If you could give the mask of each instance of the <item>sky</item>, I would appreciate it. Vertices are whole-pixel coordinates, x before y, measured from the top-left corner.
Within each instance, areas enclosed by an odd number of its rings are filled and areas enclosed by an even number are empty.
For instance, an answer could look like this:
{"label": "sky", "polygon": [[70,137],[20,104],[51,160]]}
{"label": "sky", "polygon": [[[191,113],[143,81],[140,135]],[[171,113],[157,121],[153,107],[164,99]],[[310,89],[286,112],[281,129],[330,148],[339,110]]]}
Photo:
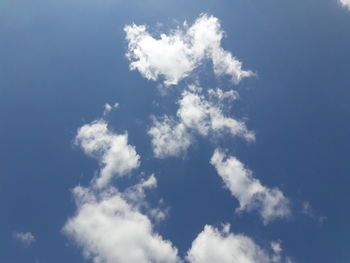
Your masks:
{"label": "sky", "polygon": [[13,263],[181,263],[349,263],[350,216],[348,188],[350,184],[350,90],[350,2],[346,0],[305,0],[301,1],[243,0],[202,1],[112,0],[1,0],[0,8],[0,262]]}

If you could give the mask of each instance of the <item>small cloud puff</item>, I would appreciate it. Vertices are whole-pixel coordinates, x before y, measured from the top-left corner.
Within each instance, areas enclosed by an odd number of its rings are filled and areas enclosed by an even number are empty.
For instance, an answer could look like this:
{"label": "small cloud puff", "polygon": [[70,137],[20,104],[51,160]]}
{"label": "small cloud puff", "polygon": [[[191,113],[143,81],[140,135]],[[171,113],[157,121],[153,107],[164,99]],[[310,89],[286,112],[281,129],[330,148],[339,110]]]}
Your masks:
{"label": "small cloud puff", "polygon": [[103,115],[105,116],[109,114],[113,109],[115,109],[119,108],[119,103],[116,102],[114,105],[111,105],[107,103],[104,105],[104,110]]}
{"label": "small cloud puff", "polygon": [[34,236],[31,232],[14,232],[13,235],[14,240],[15,240],[26,246],[29,246],[33,244],[36,240]]}

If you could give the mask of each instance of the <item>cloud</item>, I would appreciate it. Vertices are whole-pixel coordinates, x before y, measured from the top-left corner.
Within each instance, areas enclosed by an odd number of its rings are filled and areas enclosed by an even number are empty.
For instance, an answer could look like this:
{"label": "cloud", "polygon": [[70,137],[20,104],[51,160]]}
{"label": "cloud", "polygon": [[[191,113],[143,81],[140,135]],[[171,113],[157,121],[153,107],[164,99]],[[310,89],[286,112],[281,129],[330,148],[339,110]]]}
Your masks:
{"label": "cloud", "polygon": [[350,11],[350,0],[339,0],[341,4],[345,7],[347,7]]}
{"label": "cloud", "polygon": [[109,114],[113,109],[115,109],[119,108],[119,103],[118,102],[114,103],[113,105],[111,105],[108,103],[107,102],[104,106],[104,110],[103,115],[105,116]]}
{"label": "cloud", "polygon": [[282,250],[281,243],[280,241],[273,241],[275,242],[271,242],[271,247],[274,253],[274,255],[272,257],[272,262],[275,263],[281,262],[281,254]]}
{"label": "cloud", "polygon": [[17,241],[21,243],[26,246],[29,246],[33,244],[36,240],[33,234],[29,232],[14,232],[13,234],[13,238]]}
{"label": "cloud", "polygon": [[[90,189],[77,186],[73,191],[76,202],[78,207],[76,215],[68,221],[63,230],[69,236],[83,249],[84,256],[96,263],[116,263],[120,262],[137,263],[172,263],[181,262],[177,255],[177,249],[173,247],[170,241],[166,241],[158,234],[154,232],[152,223],[147,215],[141,213],[138,208],[129,203],[115,188],[111,188],[98,194]],[[144,181],[142,187],[148,187],[154,185],[154,177],[144,185]]]}
{"label": "cloud", "polygon": [[128,137],[127,133],[121,135],[114,133],[108,129],[107,124],[104,120],[98,120],[88,124],[87,124],[78,129],[78,132],[75,141],[84,151],[88,155],[98,159],[102,167],[98,176],[95,181],[95,187],[102,187],[106,186],[114,175],[120,176],[124,176],[134,169],[138,168],[140,164],[140,156],[135,152],[135,147],[128,144]]}
{"label": "cloud", "polygon": [[253,177],[251,171],[247,170],[239,160],[232,156],[227,157],[223,151],[216,149],[210,161],[210,162],[216,169],[219,175],[223,180],[226,186],[234,197],[238,199],[240,206],[237,211],[250,210],[254,209],[258,210],[265,224],[278,217],[287,217],[290,213],[289,202],[281,191],[277,188],[270,189],[262,185],[259,180]]}
{"label": "cloud", "polygon": [[152,208],[145,200],[145,191],[156,188],[157,180],[153,174],[146,179],[142,177],[139,182],[128,187],[122,192],[111,185],[111,179],[113,175],[123,176],[139,166],[140,156],[136,153],[135,148],[127,143],[127,134],[119,135],[109,130],[107,122],[103,120],[98,120],[79,128],[76,138],[76,142],[84,151],[88,155],[97,159],[102,167],[97,176],[92,181],[89,187],[76,186],[72,191],[76,202],[77,210],[74,216],[68,220],[63,228],[63,232],[82,248],[84,257],[96,263],[115,263],[119,262],[138,263],[178,263],[182,262],[177,254],[177,250],[169,241],[165,240],[153,230],[153,224],[151,220],[159,221],[165,218],[166,213],[158,208]]}
{"label": "cloud", "polygon": [[193,70],[201,64],[203,60],[210,59],[213,64],[213,69],[216,76],[229,75],[234,83],[238,83],[242,78],[252,76],[254,73],[242,69],[242,63],[235,58],[232,54],[221,47],[221,41],[224,35],[219,20],[215,17],[205,14],[201,14],[190,28],[185,21],[183,26],[176,29],[167,34],[161,34],[159,39],[154,38],[147,30],[146,25],[129,25],[124,28],[128,45],[127,57],[131,61],[130,66],[130,70],[138,70],[145,78],[155,81],[163,76],[165,85],[176,85],[180,81],[190,75]]}
{"label": "cloud", "polygon": [[320,216],[315,214],[311,205],[310,202],[306,201],[307,202],[303,202],[302,207],[302,213],[307,216],[317,221],[321,226],[327,221],[327,217],[323,216]]}
{"label": "cloud", "polygon": [[[152,208],[146,200],[146,191],[157,187],[157,180],[153,174],[147,178],[141,178],[139,182],[128,187],[122,192],[112,186],[110,178],[115,175],[123,176],[139,166],[140,157],[133,146],[128,144],[127,134],[119,135],[110,130],[106,121],[101,119],[80,127],[76,137],[76,142],[84,151],[88,155],[97,159],[101,166],[100,171],[88,187],[77,186],[73,189],[73,193],[77,208],[76,214],[68,220],[63,228],[63,232],[82,248],[84,257],[96,263],[115,263],[119,262],[138,263],[180,263],[184,261],[179,257],[177,248],[154,230],[154,223],[165,218],[167,213],[158,208]],[[221,231],[208,225],[192,243],[192,247],[188,251],[186,260],[191,263],[222,262],[235,262],[239,263],[260,262],[273,262],[280,263],[281,258],[278,244],[271,247],[274,253],[270,255],[257,246],[250,238],[243,235],[236,235],[229,232],[229,225],[225,225]],[[167,121],[171,131],[179,134],[179,141],[190,130],[194,130],[202,135],[206,135],[222,128],[213,124],[211,112],[221,112],[220,106],[214,106],[213,101],[233,100],[236,98],[232,92],[214,91],[208,92],[210,99],[205,99],[203,95],[198,94],[200,88],[192,87],[188,91],[184,91],[180,104],[178,115],[180,122],[173,124]],[[259,181],[253,178],[248,174],[243,174],[249,184],[257,184],[263,190],[253,193],[252,199],[260,200],[264,206],[262,210],[269,218],[263,218],[269,221],[273,215],[270,210],[276,213],[278,204],[273,203],[275,195],[270,196],[273,191],[260,185]],[[217,157],[217,152],[213,155],[212,162],[226,183],[225,177],[232,179],[230,174],[226,175],[221,170],[230,170],[230,159],[224,162],[222,157]],[[184,126],[184,131],[176,131],[180,124]],[[247,187],[249,193],[252,187]],[[249,202],[244,206],[251,206]],[[227,129],[232,133],[237,133]]]}
{"label": "cloud", "polygon": [[191,247],[187,254],[187,260],[191,263],[211,263],[215,262],[226,263],[271,263],[272,259],[269,254],[256,245],[252,239],[244,235],[236,234],[230,232],[230,226],[226,225],[220,230],[209,225],[206,225],[202,231],[193,242]]}
{"label": "cloud", "polygon": [[188,131],[186,126],[182,123],[178,123],[170,117],[166,116],[161,120],[153,118],[153,125],[147,133],[152,137],[151,143],[152,143],[154,155],[158,158],[164,158],[170,156],[178,156],[184,153],[188,148],[192,142],[192,136]]}
{"label": "cloud", "polygon": [[184,153],[192,143],[194,134],[198,134],[202,136],[220,136],[224,134],[229,134],[233,136],[239,135],[249,141],[256,139],[253,133],[247,129],[245,123],[224,115],[223,108],[223,100],[235,100],[238,95],[233,91],[224,92],[220,89],[208,91],[209,99],[199,93],[198,88],[190,87],[190,89],[183,91],[182,96],[178,103],[179,107],[177,114],[177,120],[169,116],[165,116],[161,119],[153,118],[153,125],[148,133],[152,138],[152,143],[154,154],[157,158],[165,158],[169,156],[178,156]]}

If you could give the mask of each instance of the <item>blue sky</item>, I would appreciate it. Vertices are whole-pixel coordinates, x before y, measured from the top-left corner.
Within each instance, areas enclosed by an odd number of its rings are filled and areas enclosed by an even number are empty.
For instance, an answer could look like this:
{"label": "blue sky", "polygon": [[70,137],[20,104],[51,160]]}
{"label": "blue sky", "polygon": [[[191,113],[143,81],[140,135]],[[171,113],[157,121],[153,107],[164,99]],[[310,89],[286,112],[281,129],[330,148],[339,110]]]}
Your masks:
{"label": "blue sky", "polygon": [[345,263],[349,262],[349,199],[350,103],[350,50],[350,3],[345,0],[264,1],[124,1],[110,0],[38,1],[2,0],[0,4],[0,224],[0,262],[16,263],[95,262],[182,262],[197,263],[216,262]]}

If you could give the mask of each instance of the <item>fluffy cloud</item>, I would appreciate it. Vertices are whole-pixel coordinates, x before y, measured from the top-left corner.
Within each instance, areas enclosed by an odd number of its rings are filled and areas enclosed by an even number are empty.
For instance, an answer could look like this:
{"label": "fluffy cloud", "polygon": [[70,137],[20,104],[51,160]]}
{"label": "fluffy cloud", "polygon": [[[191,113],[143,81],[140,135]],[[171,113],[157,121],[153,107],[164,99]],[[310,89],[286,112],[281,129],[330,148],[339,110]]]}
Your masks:
{"label": "fluffy cloud", "polygon": [[13,238],[17,241],[21,243],[26,246],[29,246],[33,244],[36,240],[33,234],[29,232],[14,232],[13,234]]}
{"label": "fluffy cloud", "polygon": [[153,125],[147,133],[152,137],[151,143],[152,143],[154,155],[158,158],[164,158],[168,156],[177,156],[184,153],[190,145],[192,141],[192,136],[188,131],[186,126],[182,123],[178,123],[170,117],[166,116],[161,120],[153,118]]}
{"label": "fluffy cloud", "polygon": [[345,7],[347,7],[350,11],[350,0],[339,0],[341,4]]}
{"label": "fluffy cloud", "polygon": [[[64,228],[64,232],[76,241],[76,243],[82,247],[85,257],[91,259],[96,263],[155,263],[170,263],[181,262],[177,255],[177,249],[172,246],[171,242],[165,240],[153,231],[152,223],[147,215],[141,213],[138,208],[127,202],[123,195],[113,188],[106,190],[99,194],[87,188],[78,187],[73,190],[78,208],[76,215],[68,221]],[[139,184],[138,189],[155,185],[154,178]]]}
{"label": "fluffy cloud", "polygon": [[131,62],[130,65],[131,70],[137,70],[146,78],[150,80],[158,80],[162,75],[165,85],[174,85],[189,75],[204,59],[211,59],[213,64],[214,73],[218,76],[227,75],[231,76],[233,82],[237,83],[243,78],[254,74],[250,71],[246,71],[242,69],[242,63],[235,58],[230,52],[224,50],[221,46],[221,41],[224,35],[221,29],[219,20],[215,17],[203,14],[189,28],[185,22],[182,28],[178,28],[168,34],[161,34],[159,39],[154,38],[147,30],[146,26],[142,25],[129,25],[124,28],[128,45],[128,49],[127,56]]}
{"label": "fluffy cloud", "polygon": [[227,157],[225,153],[218,149],[216,149],[212,157],[210,162],[216,169],[219,175],[223,180],[226,187],[230,190],[232,195],[237,198],[240,204],[238,211],[255,209],[259,210],[265,224],[278,217],[287,217],[290,213],[289,206],[289,202],[278,188],[271,189],[262,185],[259,180],[253,177],[251,171],[247,170],[241,162],[232,156]]}
{"label": "fluffy cloud", "polygon": [[135,147],[128,145],[126,134],[120,135],[114,133],[108,129],[108,124],[103,120],[98,120],[79,128],[76,138],[76,142],[84,151],[88,155],[97,159],[102,167],[98,174],[89,187],[85,188],[78,186],[74,188],[73,192],[77,207],[77,213],[64,225],[63,232],[70,237],[83,249],[84,256],[96,263],[125,263],[176,263],[181,261],[177,255],[177,249],[173,247],[170,241],[166,241],[158,234],[154,232],[151,219],[160,220],[165,219],[165,213],[157,208],[152,208],[145,200],[145,191],[157,187],[157,181],[153,174],[148,179],[141,178],[140,182],[128,187],[122,192],[111,186],[110,178],[114,175],[123,176],[139,166],[139,155],[135,152]]}
{"label": "fluffy cloud", "polygon": [[105,116],[109,114],[113,109],[115,109],[119,108],[119,103],[117,102],[115,103],[112,105],[111,105],[108,103],[105,104],[104,107],[103,115]]}
{"label": "fluffy cloud", "polygon": [[185,90],[182,94],[182,96],[178,103],[179,107],[177,114],[178,120],[165,116],[162,120],[154,119],[154,126],[147,132],[152,138],[153,151],[156,157],[163,158],[170,156],[177,156],[185,152],[192,142],[193,134],[199,134],[203,136],[211,135],[216,136],[224,134],[230,134],[234,136],[238,135],[244,137],[247,141],[256,139],[253,133],[247,129],[245,123],[224,115],[221,102],[226,99],[232,100],[237,98],[238,95],[233,91],[224,92],[220,89],[208,91],[210,99],[207,98],[192,87],[191,90]]}
{"label": "fluffy cloud", "polygon": [[107,124],[104,120],[100,120],[87,124],[79,128],[76,138],[76,142],[84,151],[88,155],[98,159],[102,167],[98,177],[95,179],[95,186],[100,187],[105,187],[114,175],[123,176],[139,166],[139,155],[135,152],[135,147],[128,144],[128,137],[127,133],[120,135],[114,133],[108,129]]}
{"label": "fluffy cloud", "polygon": [[230,226],[226,225],[220,230],[209,225],[206,225],[204,229],[193,242],[191,248],[187,254],[187,260],[191,263],[211,263],[215,262],[226,263],[271,263],[272,259],[267,253],[254,243],[254,241],[247,236],[230,233]]}

